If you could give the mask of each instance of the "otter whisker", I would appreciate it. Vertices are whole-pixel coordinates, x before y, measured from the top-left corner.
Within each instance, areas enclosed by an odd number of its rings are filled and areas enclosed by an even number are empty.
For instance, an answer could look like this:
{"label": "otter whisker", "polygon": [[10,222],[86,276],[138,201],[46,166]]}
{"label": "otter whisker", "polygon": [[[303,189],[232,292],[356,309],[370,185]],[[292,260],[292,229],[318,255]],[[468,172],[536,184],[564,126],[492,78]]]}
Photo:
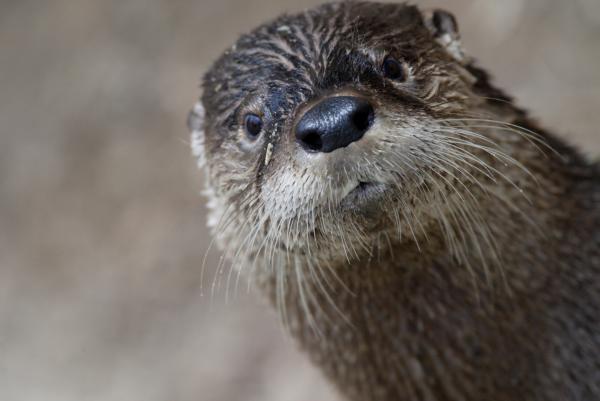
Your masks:
{"label": "otter whisker", "polygon": [[[450,144],[464,145],[465,146],[475,148],[483,151],[500,161],[504,160],[505,162],[510,163],[518,167],[524,172],[529,175],[532,179],[536,180],[536,176],[518,161],[502,152],[496,150],[485,146],[476,144],[472,142],[459,140],[457,139],[445,138],[444,141]],[[497,170],[498,174],[513,186],[526,197],[528,197],[519,186],[515,183],[505,174]]]}
{"label": "otter whisker", "polygon": [[535,146],[534,142],[545,147],[556,155],[562,157],[560,153],[550,145],[544,136],[539,133],[517,124],[499,120],[476,118],[464,118],[460,119],[445,119],[444,121],[452,122],[453,121],[460,122],[460,121],[468,123],[475,123],[480,122],[492,124],[489,128],[510,128],[509,131],[519,135],[530,142],[537,149],[543,154],[544,154],[538,146]]}
{"label": "otter whisker", "polygon": [[[487,263],[483,255],[474,226],[481,227],[481,231],[478,230],[491,248],[494,248],[494,245],[484,228],[485,224],[481,218],[477,218],[476,208],[470,207],[467,210],[467,205],[472,204],[462,197],[461,193],[447,178],[440,174],[434,169],[433,171],[440,179],[446,183],[461,200],[455,208],[462,216],[462,221],[467,223],[466,226],[469,233],[470,241],[475,247],[485,268]],[[477,203],[476,197],[467,186],[450,171],[443,167],[444,163],[448,163],[456,169],[464,174],[464,170],[447,158],[442,155],[432,156],[424,153],[420,153],[419,157],[432,161],[448,175],[461,185],[469,196],[471,200]],[[466,240],[465,236],[461,241],[463,244]],[[479,221],[475,224],[474,219]],[[437,154],[434,151],[433,155]]]}

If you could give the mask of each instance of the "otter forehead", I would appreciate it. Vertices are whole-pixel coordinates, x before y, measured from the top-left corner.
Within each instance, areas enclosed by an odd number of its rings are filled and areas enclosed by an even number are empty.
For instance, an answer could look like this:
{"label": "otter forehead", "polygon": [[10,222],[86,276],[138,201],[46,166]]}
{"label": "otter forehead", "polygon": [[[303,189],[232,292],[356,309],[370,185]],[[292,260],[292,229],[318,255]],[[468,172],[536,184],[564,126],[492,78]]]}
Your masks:
{"label": "otter forehead", "polygon": [[266,108],[273,114],[284,114],[299,103],[324,92],[357,83],[377,83],[372,60],[379,52],[384,53],[392,48],[401,51],[404,59],[415,59],[428,49],[422,43],[431,40],[420,12],[416,7],[403,4],[386,4],[345,2],[327,4],[294,16],[283,16],[241,37],[232,48],[225,52],[205,76],[203,101],[207,109],[218,115],[220,122],[231,128],[235,122],[234,113],[250,94],[263,94]]}

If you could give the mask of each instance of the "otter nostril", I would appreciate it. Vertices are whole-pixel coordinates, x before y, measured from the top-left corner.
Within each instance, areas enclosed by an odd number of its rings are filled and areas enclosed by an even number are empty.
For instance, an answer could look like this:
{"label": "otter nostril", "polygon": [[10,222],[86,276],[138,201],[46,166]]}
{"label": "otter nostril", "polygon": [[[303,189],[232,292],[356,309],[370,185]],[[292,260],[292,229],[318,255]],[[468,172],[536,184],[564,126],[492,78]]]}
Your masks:
{"label": "otter nostril", "polygon": [[374,112],[373,108],[370,104],[366,103],[356,110],[352,116],[352,121],[356,128],[361,131],[365,131],[369,129],[372,124],[374,120]]}
{"label": "otter nostril", "polygon": [[321,137],[316,131],[311,131],[313,132],[308,132],[302,139],[303,143],[311,150],[316,151],[322,150],[321,149],[323,145]]}

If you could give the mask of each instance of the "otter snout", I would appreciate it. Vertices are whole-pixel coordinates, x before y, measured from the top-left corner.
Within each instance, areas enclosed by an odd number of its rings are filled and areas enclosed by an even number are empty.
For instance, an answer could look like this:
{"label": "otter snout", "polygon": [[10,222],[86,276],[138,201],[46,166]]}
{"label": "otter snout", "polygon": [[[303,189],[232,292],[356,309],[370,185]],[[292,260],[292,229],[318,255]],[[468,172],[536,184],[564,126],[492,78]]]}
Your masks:
{"label": "otter snout", "polygon": [[375,115],[372,105],[364,99],[352,96],[335,96],[324,99],[308,110],[301,118],[297,124],[295,130],[296,139],[304,149],[313,152],[331,152],[339,148],[346,147],[351,143],[359,140],[369,129],[373,123]]}

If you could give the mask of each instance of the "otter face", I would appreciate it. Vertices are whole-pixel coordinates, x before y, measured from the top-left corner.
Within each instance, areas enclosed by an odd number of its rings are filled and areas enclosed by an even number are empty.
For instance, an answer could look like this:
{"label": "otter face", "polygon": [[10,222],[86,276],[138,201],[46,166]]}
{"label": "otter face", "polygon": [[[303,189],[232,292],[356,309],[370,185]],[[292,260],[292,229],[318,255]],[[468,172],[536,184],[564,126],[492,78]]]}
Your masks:
{"label": "otter face", "polygon": [[348,249],[368,248],[383,235],[397,239],[417,236],[416,221],[422,228],[431,217],[431,202],[438,203],[441,211],[449,202],[448,188],[457,175],[452,173],[459,165],[451,156],[464,161],[468,158],[457,138],[449,139],[448,121],[457,116],[464,117],[482,101],[472,90],[475,79],[467,70],[453,17],[441,10],[426,16],[415,7],[405,5],[345,2],[325,5],[294,16],[283,16],[240,38],[236,44],[222,55],[204,77],[202,101],[189,116],[196,153],[206,169],[211,212],[210,222],[218,236],[232,248],[232,241],[254,253],[283,248],[288,253],[320,255],[325,259],[348,258]]}

